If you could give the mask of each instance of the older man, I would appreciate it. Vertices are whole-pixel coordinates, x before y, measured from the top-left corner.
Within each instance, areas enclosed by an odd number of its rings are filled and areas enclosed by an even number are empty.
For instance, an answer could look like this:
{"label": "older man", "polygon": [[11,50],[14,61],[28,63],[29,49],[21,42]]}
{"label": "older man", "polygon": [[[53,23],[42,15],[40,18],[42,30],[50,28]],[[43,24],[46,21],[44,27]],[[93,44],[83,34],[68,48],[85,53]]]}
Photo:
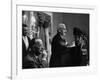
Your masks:
{"label": "older man", "polygon": [[24,65],[25,63],[24,67],[25,69],[34,68],[44,68],[48,67],[47,54],[46,50],[44,49],[42,40],[40,39],[34,39],[33,44],[35,45],[32,45],[31,50],[29,53],[30,54],[26,54],[28,55],[24,58]]}
{"label": "older man", "polygon": [[[68,48],[68,44],[64,38],[64,37],[66,34],[67,30],[65,24],[61,23],[58,25],[57,32],[57,33],[54,37],[52,41],[52,45],[51,43],[52,47],[52,53],[50,61],[50,67],[60,67],[64,66],[63,62],[62,61],[62,56],[65,54],[67,54],[67,57],[65,58],[69,58],[69,54],[68,53],[69,49]],[[68,63],[70,62],[66,63],[66,65],[71,65]]]}

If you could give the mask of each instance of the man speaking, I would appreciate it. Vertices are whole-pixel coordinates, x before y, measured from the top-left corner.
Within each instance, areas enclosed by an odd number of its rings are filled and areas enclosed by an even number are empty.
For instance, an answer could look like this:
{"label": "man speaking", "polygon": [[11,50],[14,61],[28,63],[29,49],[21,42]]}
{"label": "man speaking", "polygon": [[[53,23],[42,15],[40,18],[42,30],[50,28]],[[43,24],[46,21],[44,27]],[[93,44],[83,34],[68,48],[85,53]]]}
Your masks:
{"label": "man speaking", "polygon": [[62,67],[63,65],[62,60],[61,62],[62,58],[61,60],[62,56],[62,55],[67,54],[69,50],[68,47],[68,45],[65,39],[64,38],[65,34],[66,35],[67,30],[65,24],[61,23],[58,25],[57,32],[58,33],[54,36],[51,44],[52,46],[51,51],[52,49],[52,53],[50,61],[50,67]]}

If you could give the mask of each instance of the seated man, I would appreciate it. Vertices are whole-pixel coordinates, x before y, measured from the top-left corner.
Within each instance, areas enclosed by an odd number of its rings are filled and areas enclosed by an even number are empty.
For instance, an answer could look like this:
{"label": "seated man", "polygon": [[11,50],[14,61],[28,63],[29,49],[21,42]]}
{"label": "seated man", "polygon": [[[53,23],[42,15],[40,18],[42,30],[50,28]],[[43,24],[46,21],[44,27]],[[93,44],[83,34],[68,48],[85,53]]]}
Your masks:
{"label": "seated man", "polygon": [[28,68],[43,68],[48,67],[48,65],[47,61],[48,63],[47,58],[47,53],[43,46],[43,43],[41,39],[34,39],[34,43],[33,41],[34,45],[32,45],[31,49],[28,55],[26,56],[24,61],[26,62],[24,62],[25,66],[23,67]]}

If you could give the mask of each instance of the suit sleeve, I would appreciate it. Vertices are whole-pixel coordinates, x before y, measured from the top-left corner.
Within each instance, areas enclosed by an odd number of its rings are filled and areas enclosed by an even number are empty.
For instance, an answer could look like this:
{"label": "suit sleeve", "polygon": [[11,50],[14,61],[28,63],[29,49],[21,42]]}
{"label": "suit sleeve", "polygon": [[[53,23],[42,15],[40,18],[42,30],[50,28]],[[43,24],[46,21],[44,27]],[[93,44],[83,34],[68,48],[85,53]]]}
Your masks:
{"label": "suit sleeve", "polygon": [[67,45],[65,41],[60,40],[58,43],[59,44],[58,53],[60,55],[69,53],[70,49],[71,48],[67,47]]}

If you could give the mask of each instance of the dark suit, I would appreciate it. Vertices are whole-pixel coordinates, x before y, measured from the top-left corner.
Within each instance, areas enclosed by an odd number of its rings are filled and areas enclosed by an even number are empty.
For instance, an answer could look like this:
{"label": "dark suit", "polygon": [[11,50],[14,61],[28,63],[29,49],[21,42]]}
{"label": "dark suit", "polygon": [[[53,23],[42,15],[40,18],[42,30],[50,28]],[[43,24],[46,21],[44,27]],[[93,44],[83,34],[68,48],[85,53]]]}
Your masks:
{"label": "dark suit", "polygon": [[[52,47],[52,53],[50,61],[50,67],[61,67],[65,65],[62,63],[62,56],[65,54],[67,54],[66,58],[69,58],[69,54],[68,51],[69,51],[66,45],[65,46],[65,42],[66,42],[64,38],[63,38],[62,38],[59,34],[55,35],[52,41],[52,45],[51,43]],[[67,66],[67,63],[66,64]],[[69,63],[68,62],[68,64],[69,64]]]}
{"label": "dark suit", "polygon": [[[24,67],[25,69],[36,68],[44,68],[48,67],[47,61],[46,60],[42,60],[42,56],[44,55],[40,54],[37,58],[35,57],[37,56],[33,55],[28,54],[24,59],[24,65],[25,63]],[[33,54],[35,54],[34,52]]]}
{"label": "dark suit", "polygon": [[[28,45],[28,49],[26,49],[26,46],[24,40],[22,38],[22,67],[23,69],[25,65],[24,62],[25,55],[26,57],[29,52],[29,47]],[[28,41],[28,43],[30,46],[30,41],[29,37],[27,37]]]}
{"label": "dark suit", "polygon": [[[32,48],[32,47],[35,43],[35,41],[34,43],[35,39],[30,40],[30,39],[31,38],[27,37],[29,45],[27,50],[26,47],[24,40],[22,38],[22,67],[23,69],[36,68],[43,68],[48,67],[48,65],[47,60],[42,60],[42,59],[44,55],[45,54],[36,53],[41,55],[38,55],[38,58],[36,58],[36,57],[35,53],[36,54]],[[31,54],[32,54],[32,55],[31,56]],[[34,55],[33,56],[33,54],[34,54]]]}

